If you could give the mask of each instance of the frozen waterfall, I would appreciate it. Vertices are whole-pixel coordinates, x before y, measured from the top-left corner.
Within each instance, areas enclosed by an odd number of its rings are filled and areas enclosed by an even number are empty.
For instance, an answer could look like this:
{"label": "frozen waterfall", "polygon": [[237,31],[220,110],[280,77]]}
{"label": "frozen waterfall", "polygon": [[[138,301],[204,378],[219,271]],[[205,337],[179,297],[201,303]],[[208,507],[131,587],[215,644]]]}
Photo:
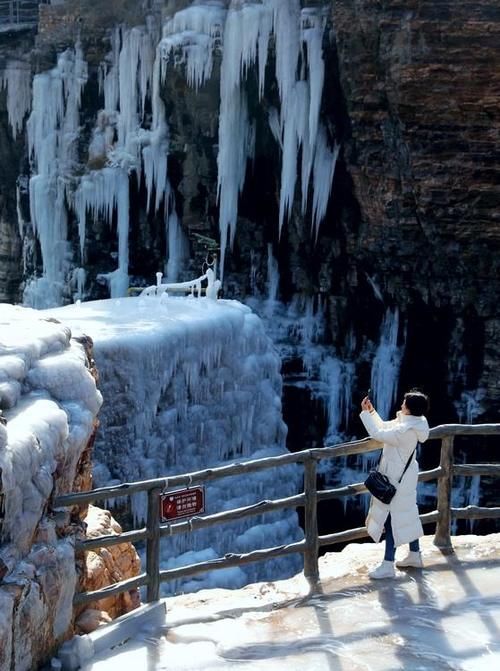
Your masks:
{"label": "frozen waterfall", "polygon": [[43,265],[43,277],[31,281],[25,289],[24,299],[26,303],[35,307],[48,307],[61,304],[70,267],[71,254],[67,240],[67,201],[71,199],[71,182],[76,167],[80,101],[82,91],[87,79],[87,67],[78,44],[74,50],[68,50],[61,54],[56,67],[47,73],[36,75],[33,81],[33,96],[32,111],[27,123],[28,133],[29,153],[32,164],[32,175],[29,182],[30,212],[33,229],[40,243]]}
{"label": "frozen waterfall", "polygon": [[231,1],[227,10],[224,2],[200,2],[178,12],[165,24],[161,52],[166,62],[163,77],[170,62],[184,69],[188,84],[197,90],[213,74],[213,53],[222,50],[220,81],[221,100],[220,111],[218,169],[219,224],[221,243],[221,270],[222,274],[227,243],[233,245],[238,215],[238,200],[245,183],[247,160],[253,158],[255,137],[254,121],[250,118],[246,89],[246,82],[250,68],[257,67],[260,98],[264,93],[266,69],[272,47],[274,58],[274,72],[278,85],[281,111],[269,117],[269,124],[282,152],[282,164],[279,227],[280,231],[291,211],[297,182],[297,161],[301,150],[302,211],[306,212],[310,180],[313,173],[313,211],[311,229],[314,235],[325,216],[332,185],[339,145],[330,148],[325,128],[319,119],[324,81],[324,64],[322,48],[328,13],[326,5],[301,9],[299,0],[265,0],[261,1]]}
{"label": "frozen waterfall", "polygon": [[[322,122],[321,111],[325,71],[322,42],[327,38],[328,3],[302,9],[299,0],[226,1],[206,0],[169,14],[162,27],[148,19],[143,26],[115,28],[109,53],[99,67],[99,95],[103,107],[97,111],[87,153],[79,147],[81,93],[87,82],[87,65],[79,45],[60,54],[55,68],[34,76],[31,100],[29,69],[14,61],[7,63],[1,82],[8,90],[8,113],[13,135],[19,134],[27,110],[32,109],[28,122],[29,149],[32,161],[29,193],[32,226],[40,243],[43,275],[28,282],[23,301],[38,308],[58,305],[73,299],[71,281],[74,270],[86,267],[87,246],[96,243],[96,222],[116,227],[117,251],[98,279],[107,281],[112,298],[126,295],[129,283],[130,187],[131,177],[146,188],[148,212],[159,212],[168,223],[172,192],[168,177],[169,127],[162,87],[172,65],[183,69],[188,85],[197,91],[215,76],[220,76],[220,100],[217,161],[217,192],[221,254],[220,269],[222,277],[227,246],[234,242],[238,217],[239,198],[245,185],[248,162],[254,158],[257,124],[268,124],[281,157],[281,179],[278,227],[280,231],[291,213],[299,180],[302,188],[302,216],[310,217],[311,236],[315,239],[329,203],[339,147]],[[278,99],[272,115],[264,98],[266,78],[275,80]],[[76,219],[80,241],[79,250],[71,248],[68,232]],[[253,100],[249,81],[254,70],[258,80],[258,101]]]}

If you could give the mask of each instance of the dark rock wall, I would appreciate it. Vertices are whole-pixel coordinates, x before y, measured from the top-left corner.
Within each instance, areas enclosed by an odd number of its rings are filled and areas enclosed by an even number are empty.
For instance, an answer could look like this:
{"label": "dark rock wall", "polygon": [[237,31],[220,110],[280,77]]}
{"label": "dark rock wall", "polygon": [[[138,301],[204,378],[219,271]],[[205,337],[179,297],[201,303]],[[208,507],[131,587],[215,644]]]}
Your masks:
{"label": "dark rock wall", "polygon": [[[22,295],[20,288],[23,278],[23,245],[19,231],[16,194],[19,177],[24,173],[26,157],[25,139],[21,132],[14,141],[8,118],[7,105],[7,89],[5,83],[0,89],[0,302],[18,302]],[[33,48],[35,36],[33,31],[24,31],[20,34],[4,32],[0,32],[0,73],[4,71],[9,61],[25,62],[29,69],[29,54]]]}
{"label": "dark rock wall", "polygon": [[[408,356],[402,375],[409,380],[429,358],[445,376],[436,391],[455,397],[460,388],[484,386],[488,399],[498,408],[500,397],[498,360],[493,352],[498,349],[499,315],[497,300],[499,286],[500,194],[498,175],[500,111],[500,76],[498,48],[500,41],[500,8],[493,2],[464,3],[339,0],[333,4],[332,16],[336,39],[339,75],[346,113],[344,159],[361,213],[359,230],[348,232],[347,253],[353,264],[374,276],[385,294],[406,310],[409,322]],[[465,356],[465,370],[457,370],[457,361]]]}

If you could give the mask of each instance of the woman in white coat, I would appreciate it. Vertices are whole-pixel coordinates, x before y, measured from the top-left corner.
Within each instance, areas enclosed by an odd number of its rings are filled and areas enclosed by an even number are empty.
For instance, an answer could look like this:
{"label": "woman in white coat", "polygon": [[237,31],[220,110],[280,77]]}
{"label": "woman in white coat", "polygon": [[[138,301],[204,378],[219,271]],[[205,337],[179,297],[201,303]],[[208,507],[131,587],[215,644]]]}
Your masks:
{"label": "woman in white coat", "polygon": [[[415,457],[415,452],[418,442],[424,442],[429,436],[429,427],[425,414],[428,408],[428,397],[420,392],[412,391],[405,394],[401,409],[394,420],[383,421],[374,408],[368,396],[364,398],[361,404],[362,411],[360,417],[367,431],[371,437],[383,443],[383,448],[378,470],[386,475],[397,489],[395,496],[388,505],[372,496],[366,522],[367,530],[372,539],[378,543],[385,528],[386,541],[384,559],[378,567],[368,574],[373,579],[395,577],[394,561],[396,546],[410,543],[410,550],[406,558],[396,563],[397,567],[422,567],[418,538],[424,536],[416,501],[416,493],[418,478],[418,464]],[[412,453],[412,459],[400,483],[398,482]]]}

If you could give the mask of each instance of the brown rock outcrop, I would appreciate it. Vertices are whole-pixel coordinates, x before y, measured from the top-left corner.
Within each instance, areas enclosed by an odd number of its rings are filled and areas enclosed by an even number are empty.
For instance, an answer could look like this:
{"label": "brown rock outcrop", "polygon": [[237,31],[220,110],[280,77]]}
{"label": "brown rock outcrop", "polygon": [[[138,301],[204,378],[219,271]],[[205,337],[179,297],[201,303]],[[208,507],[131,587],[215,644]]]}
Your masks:
{"label": "brown rock outcrop", "polygon": [[[86,552],[83,564],[83,570],[79,579],[80,591],[93,591],[139,574],[140,570],[140,559],[133,545],[129,543],[124,543],[106,548],[102,548]],[[115,596],[111,596],[94,603],[91,608],[77,613],[76,627],[80,633],[88,633],[88,628],[115,618],[136,608],[140,602],[138,591],[134,590]],[[86,538],[93,538],[105,535],[120,534],[122,530],[109,511],[90,505],[84,521],[87,527]],[[97,617],[95,611],[99,613]]]}

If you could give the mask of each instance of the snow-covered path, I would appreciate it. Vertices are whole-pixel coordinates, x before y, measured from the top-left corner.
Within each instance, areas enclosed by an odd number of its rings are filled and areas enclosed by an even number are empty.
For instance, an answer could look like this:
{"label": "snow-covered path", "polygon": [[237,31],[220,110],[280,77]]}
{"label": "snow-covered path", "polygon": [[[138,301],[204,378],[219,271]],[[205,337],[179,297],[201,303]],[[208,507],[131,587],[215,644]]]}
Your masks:
{"label": "snow-covered path", "polygon": [[423,539],[424,570],[401,572],[396,580],[369,581],[366,570],[378,562],[382,548],[371,544],[351,544],[341,553],[330,553],[320,560],[321,585],[314,594],[301,575],[289,580],[251,585],[239,590],[209,590],[168,599],[166,624],[159,629],[145,627],[135,638],[94,660],[84,667],[84,671],[112,671],[131,668],[152,671],[163,669],[171,671],[223,671],[231,669],[259,671],[394,671],[398,669],[426,671],[450,670],[479,671],[500,668],[500,533],[483,537],[465,536],[453,538],[455,554],[446,556],[432,545],[432,535]]}

